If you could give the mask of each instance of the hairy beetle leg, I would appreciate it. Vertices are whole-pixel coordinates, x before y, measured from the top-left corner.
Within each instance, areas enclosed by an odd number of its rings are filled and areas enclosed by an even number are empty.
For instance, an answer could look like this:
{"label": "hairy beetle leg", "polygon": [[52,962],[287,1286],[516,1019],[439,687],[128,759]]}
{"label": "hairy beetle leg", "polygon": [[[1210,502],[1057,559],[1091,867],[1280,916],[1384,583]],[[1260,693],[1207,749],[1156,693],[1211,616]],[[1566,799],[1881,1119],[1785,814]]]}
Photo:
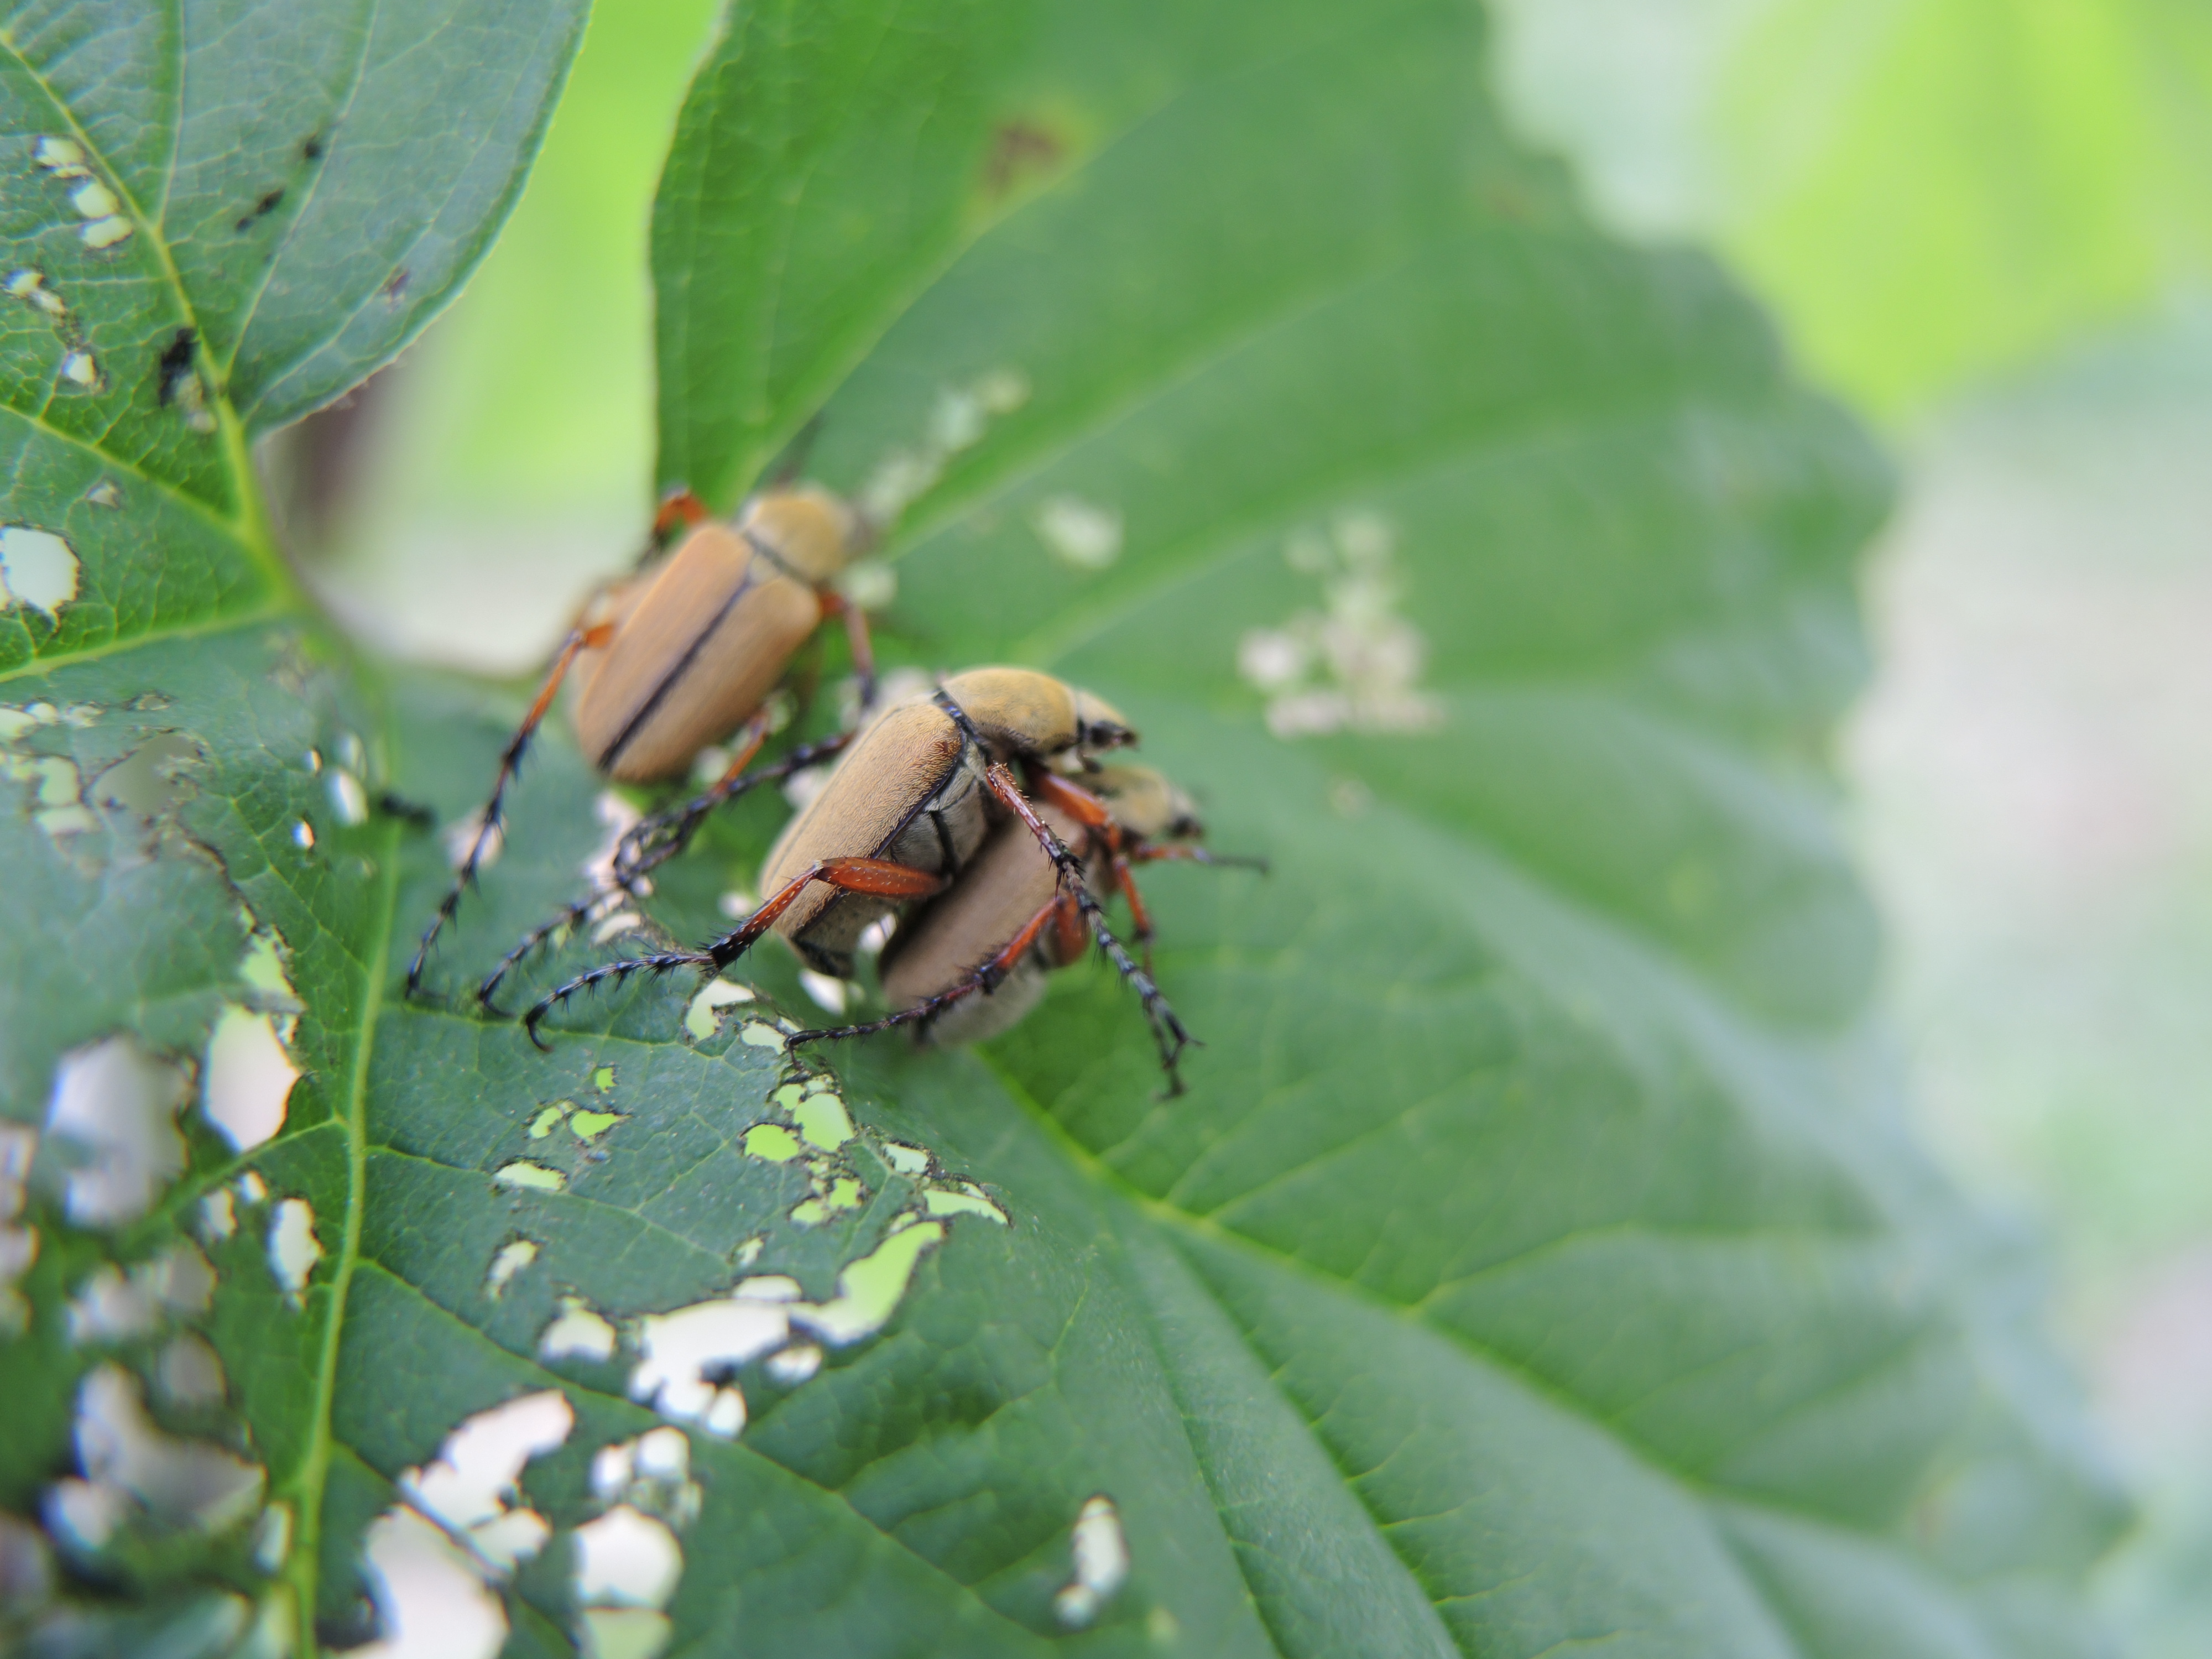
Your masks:
{"label": "hairy beetle leg", "polygon": [[1109,927],[1101,906],[1085,882],[1082,864],[1036,813],[1004,762],[994,762],[986,772],[986,782],[994,796],[1028,828],[1054,865],[1065,891],[1079,908],[1103,952],[1138,993],[1158,1046],[1171,1096],[1183,1091],[1176,1062],[1183,1048],[1195,1042],[1152,979],[1127,953]]}
{"label": "hairy beetle leg", "polygon": [[538,1032],[538,1023],[555,1007],[565,1004],[573,994],[592,989],[610,978],[618,984],[635,973],[647,971],[658,975],[680,967],[708,966],[710,959],[697,951],[665,952],[608,963],[568,981],[532,1006],[523,1018],[526,1031],[532,1043],[541,1050],[550,1050],[550,1046]]}
{"label": "hairy beetle leg", "polygon": [[474,883],[483,855],[501,827],[505,794],[518,772],[523,756],[579,653],[587,648],[603,648],[613,636],[613,625],[605,623],[571,629],[532,705],[503,752],[476,833],[450,886],[421,939],[406,974],[406,994],[416,994],[428,957],[443,927],[457,912],[464,891]]}
{"label": "hairy beetle leg", "polygon": [[[869,1022],[846,1026],[800,1031],[786,1039],[789,1048],[816,1041],[860,1037],[910,1024],[925,1023],[969,995],[994,991],[1048,926],[1060,921],[1061,911],[1074,908],[1063,896],[1056,895],[1030,920],[1012,940],[960,982],[909,1007]],[[1076,949],[1079,951],[1083,931],[1079,911],[1075,917]]]}
{"label": "hairy beetle leg", "polygon": [[873,707],[877,687],[877,678],[869,627],[862,608],[835,589],[826,587],[817,591],[824,614],[842,617],[847,635],[849,651],[859,683],[860,709],[865,712]]}
{"label": "hairy beetle leg", "polygon": [[562,906],[552,917],[525,935],[488,974],[477,988],[477,1000],[486,1013],[504,1018],[494,998],[510,971],[559,933],[588,919],[595,908],[617,893],[634,898],[641,896],[638,884],[652,871],[681,853],[713,810],[763,783],[782,780],[843,750],[854,734],[845,732],[795,749],[773,764],[746,772],[766,735],[766,720],[758,715],[740,730],[747,735],[732,763],[712,787],[683,804],[648,815],[630,829],[617,845],[613,861],[613,886]]}
{"label": "hairy beetle leg", "polygon": [[631,828],[617,846],[614,866],[618,882],[625,885],[682,852],[708,816],[719,806],[766,782],[779,781],[838,753],[849,745],[856,733],[848,731],[797,748],[769,765],[748,772],[746,769],[765,735],[765,721],[757,715],[742,731],[760,727],[760,735],[750,737],[721,778],[706,791],[678,805],[650,814]]}
{"label": "hairy beetle leg", "polygon": [[1152,945],[1153,930],[1150,915],[1131,872],[1130,860],[1123,848],[1121,828],[1103,799],[1054,774],[1040,773],[1034,781],[1037,795],[1084,823],[1105,852],[1115,887],[1126,896],[1131,911],[1132,937],[1139,949],[1146,974],[1153,972]]}
{"label": "hairy beetle leg", "polygon": [[611,979],[618,982],[641,970],[661,974],[684,965],[718,971],[744,953],[811,884],[820,882],[846,891],[904,900],[931,896],[948,884],[944,878],[885,860],[847,857],[818,860],[769,897],[737,928],[698,951],[662,953],[605,964],[561,985],[534,1005],[523,1018],[526,1029],[533,1042],[542,1048],[547,1046],[538,1035],[538,1025],[552,1009]]}

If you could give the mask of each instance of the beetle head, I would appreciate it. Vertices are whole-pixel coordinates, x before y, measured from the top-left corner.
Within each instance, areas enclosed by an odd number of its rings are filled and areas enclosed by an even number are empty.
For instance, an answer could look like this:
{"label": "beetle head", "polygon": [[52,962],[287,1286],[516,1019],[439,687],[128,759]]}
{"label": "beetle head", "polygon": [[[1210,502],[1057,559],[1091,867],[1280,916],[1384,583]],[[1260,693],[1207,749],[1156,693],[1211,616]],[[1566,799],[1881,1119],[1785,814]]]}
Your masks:
{"label": "beetle head", "polygon": [[1204,834],[1195,803],[1188,794],[1158,771],[1150,768],[1125,765],[1109,765],[1100,768],[1089,781],[1090,787],[1107,802],[1121,830],[1140,841],[1199,839]]}
{"label": "beetle head", "polygon": [[817,584],[830,582],[852,562],[865,539],[860,516],[839,497],[814,485],[765,490],[748,500],[739,519],[739,529],[767,546],[794,574]]}
{"label": "beetle head", "polygon": [[1095,769],[1097,763],[1092,757],[1098,752],[1135,744],[1139,737],[1120,713],[1093,694],[1079,690],[1073,690],[1075,737],[1072,746],[1073,757],[1085,770]]}
{"label": "beetle head", "polygon": [[979,734],[1000,758],[1024,758],[1044,762],[1060,770],[1091,769],[1093,753],[1134,743],[1136,737],[1119,714],[1099,699],[1038,671],[1008,666],[970,670],[945,680],[942,691],[963,710]]}

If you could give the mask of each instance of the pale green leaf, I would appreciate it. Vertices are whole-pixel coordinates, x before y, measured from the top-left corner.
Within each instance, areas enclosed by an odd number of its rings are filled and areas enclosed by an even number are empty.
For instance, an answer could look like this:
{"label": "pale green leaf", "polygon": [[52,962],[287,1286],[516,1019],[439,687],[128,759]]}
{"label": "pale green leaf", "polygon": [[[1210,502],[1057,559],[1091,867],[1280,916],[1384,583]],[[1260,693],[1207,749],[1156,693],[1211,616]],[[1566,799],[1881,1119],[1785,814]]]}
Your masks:
{"label": "pale green leaf", "polygon": [[[0,1121],[5,1283],[0,1283],[0,1496],[9,1575],[0,1643],[36,1652],[208,1654],[312,1639],[342,1310],[360,1218],[362,1087],[398,876],[380,714],[295,591],[270,538],[247,439],[337,395],[391,356],[452,293],[495,231],[543,127],[581,16],[581,5],[217,4],[19,5],[0,21],[1,434],[9,479],[0,565]],[[48,1554],[67,1568],[55,1602],[27,1594]]]}
{"label": "pale green leaf", "polygon": [[[544,1517],[511,1577],[454,1567],[516,1654],[659,1647],[671,1653],[1410,1652],[1967,1656],[2088,1651],[2078,1586],[2120,1517],[2070,1391],[2033,1337],[2019,1245],[1964,1206],[1912,1146],[1869,998],[1877,939],[1832,823],[1825,747],[1860,672],[1854,561],[1887,505],[1887,474],[1849,419],[1790,380],[1759,317],[1706,260],[1610,243],[1502,132],[1485,94],[1480,15],[1447,2],[1118,10],[1007,0],[914,10],[840,1],[735,11],[695,82],[655,213],[664,473],[731,501],[818,409],[810,470],[874,512],[899,591],[880,619],[888,663],[1045,665],[1124,707],[1153,760],[1200,792],[1218,848],[1267,854],[1272,874],[1170,866],[1151,876],[1161,981],[1206,1043],[1167,1102],[1129,995],[1096,964],[1063,973],[1042,1010],[985,1052],[782,1051],[776,1020],[814,1018],[784,957],[748,962],[754,1000],[671,977],[557,1015],[544,1054],[466,995],[484,965],[564,897],[621,811],[552,726],[514,799],[507,840],[410,1003],[397,971],[447,875],[441,837],[343,812],[333,761],[457,821],[480,797],[525,696],[410,675],[380,722],[277,622],[105,655],[14,684],[97,719],[30,726],[22,752],[98,768],[159,723],[203,744],[155,836],[102,817],[89,870],[58,847],[15,935],[72,959],[7,1016],[14,1121],[41,1121],[56,1058],[106,1030],[186,1052],[252,978],[233,890],[287,940],[306,1068],[283,1134],[244,1158],[267,1194],[210,1256],[211,1333],[236,1413],[168,1426],[250,1449],[307,1515],[279,1581],[333,1648],[372,1637],[380,1538],[438,1503],[422,1471],[479,1414],[558,1391],[560,1422],[494,1507]],[[89,1360],[65,1316],[103,1257],[142,1263],[240,1168],[191,1108],[186,1169],[147,1221],[118,1240],[64,1224],[64,1165],[33,1170],[30,1334],[0,1357],[36,1417],[0,1498],[21,1514],[50,1492]],[[185,1652],[234,1646],[221,1581],[283,1611],[236,1529],[205,1540],[138,1518],[116,1543],[72,1552],[65,1609],[103,1572]],[[681,938],[720,929],[783,810],[765,791],[661,874],[654,919]],[[644,1589],[596,1577],[592,1540],[652,1513],[683,1571]],[[1128,1577],[1074,1598],[1079,1517],[1103,1494],[1120,1516]],[[319,1248],[295,1310],[266,1241],[283,1200],[312,1203]],[[580,934],[520,975],[511,1000],[637,940]],[[166,881],[174,933],[138,938],[110,889]],[[683,1477],[641,1478],[641,1435],[683,1424]],[[671,1354],[672,1318],[724,1333],[696,1364]],[[197,696],[190,721],[126,696],[170,682]],[[51,836],[19,779],[21,849]],[[153,1338],[118,1347],[137,1375],[159,1375]]]}

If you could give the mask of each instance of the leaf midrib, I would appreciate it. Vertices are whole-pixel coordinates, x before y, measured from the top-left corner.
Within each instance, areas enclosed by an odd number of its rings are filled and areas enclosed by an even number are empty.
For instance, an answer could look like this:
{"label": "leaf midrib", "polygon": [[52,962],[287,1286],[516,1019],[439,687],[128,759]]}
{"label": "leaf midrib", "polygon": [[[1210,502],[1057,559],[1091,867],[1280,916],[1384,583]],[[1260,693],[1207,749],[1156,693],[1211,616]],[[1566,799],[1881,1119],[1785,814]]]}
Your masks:
{"label": "leaf midrib", "polygon": [[324,1498],[333,1440],[331,1416],[350,1284],[361,1258],[368,1152],[366,1119],[368,1088],[375,1036],[384,1000],[391,939],[398,894],[398,829],[388,828],[378,862],[378,899],[368,908],[375,943],[363,968],[362,1014],[344,1115],[347,1196],[345,1223],[329,1283],[329,1298],[320,1352],[314,1371],[307,1444],[299,1475],[298,1537],[286,1567],[295,1589],[297,1651],[306,1655],[319,1652],[314,1626],[318,1596]]}

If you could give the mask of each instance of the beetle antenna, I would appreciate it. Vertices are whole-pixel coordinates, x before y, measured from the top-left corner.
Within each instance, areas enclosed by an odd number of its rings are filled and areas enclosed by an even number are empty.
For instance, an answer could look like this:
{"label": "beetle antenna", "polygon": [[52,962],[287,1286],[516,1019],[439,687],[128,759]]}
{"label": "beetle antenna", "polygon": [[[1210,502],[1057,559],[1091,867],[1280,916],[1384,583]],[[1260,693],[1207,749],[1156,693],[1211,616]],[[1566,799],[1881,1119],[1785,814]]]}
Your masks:
{"label": "beetle antenna", "polygon": [[768,477],[769,488],[779,489],[787,488],[803,471],[822,428],[824,414],[818,410],[805,422],[772,463]]}

